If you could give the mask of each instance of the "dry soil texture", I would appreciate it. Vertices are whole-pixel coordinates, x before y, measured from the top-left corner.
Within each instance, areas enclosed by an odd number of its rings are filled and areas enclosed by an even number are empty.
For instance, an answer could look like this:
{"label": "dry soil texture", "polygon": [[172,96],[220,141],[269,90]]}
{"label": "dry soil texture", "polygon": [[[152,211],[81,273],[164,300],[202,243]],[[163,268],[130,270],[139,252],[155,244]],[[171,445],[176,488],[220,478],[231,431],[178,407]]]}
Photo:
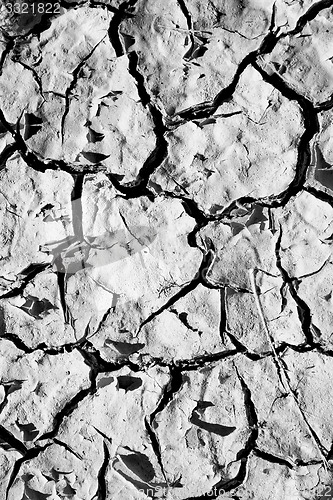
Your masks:
{"label": "dry soil texture", "polygon": [[63,0],[59,2],[0,0],[0,500],[133,500],[148,499],[319,500],[333,496],[333,0],[282,0]]}

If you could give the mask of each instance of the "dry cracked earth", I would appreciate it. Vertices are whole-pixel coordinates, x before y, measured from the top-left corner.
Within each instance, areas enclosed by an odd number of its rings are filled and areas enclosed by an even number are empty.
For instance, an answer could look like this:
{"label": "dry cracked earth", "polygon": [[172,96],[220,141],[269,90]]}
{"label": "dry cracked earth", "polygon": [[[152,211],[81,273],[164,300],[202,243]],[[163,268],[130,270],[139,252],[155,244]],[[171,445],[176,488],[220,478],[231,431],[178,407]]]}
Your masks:
{"label": "dry cracked earth", "polygon": [[2,0],[0,10],[0,359],[0,498],[6,500],[115,500],[155,498],[189,500],[197,498],[284,500],[333,498],[333,40],[333,1],[283,0],[103,0],[47,2]]}

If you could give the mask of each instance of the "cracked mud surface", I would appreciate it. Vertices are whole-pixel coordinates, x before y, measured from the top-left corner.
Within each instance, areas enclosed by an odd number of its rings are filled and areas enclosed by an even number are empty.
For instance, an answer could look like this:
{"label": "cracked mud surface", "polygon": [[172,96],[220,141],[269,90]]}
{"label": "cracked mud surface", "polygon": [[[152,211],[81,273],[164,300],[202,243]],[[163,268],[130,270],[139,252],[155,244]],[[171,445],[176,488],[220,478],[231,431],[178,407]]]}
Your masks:
{"label": "cracked mud surface", "polygon": [[269,0],[169,0],[61,1],[57,13],[10,13],[12,2],[1,1],[0,8],[0,239],[0,497],[7,500],[113,500],[155,498],[187,500],[208,498],[280,500],[333,498],[333,308],[333,145],[332,141],[333,85],[333,1]]}

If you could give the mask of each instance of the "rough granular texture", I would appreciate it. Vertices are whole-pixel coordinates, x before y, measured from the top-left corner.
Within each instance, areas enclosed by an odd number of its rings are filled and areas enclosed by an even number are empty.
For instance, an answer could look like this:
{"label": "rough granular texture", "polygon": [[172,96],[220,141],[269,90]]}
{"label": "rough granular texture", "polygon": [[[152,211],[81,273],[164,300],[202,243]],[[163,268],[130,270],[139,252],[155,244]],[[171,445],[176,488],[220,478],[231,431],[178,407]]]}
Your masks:
{"label": "rough granular texture", "polygon": [[86,1],[0,0],[0,500],[138,500],[147,498],[184,500],[212,498],[230,500],[316,500],[333,497],[333,65],[333,0],[92,0]]}

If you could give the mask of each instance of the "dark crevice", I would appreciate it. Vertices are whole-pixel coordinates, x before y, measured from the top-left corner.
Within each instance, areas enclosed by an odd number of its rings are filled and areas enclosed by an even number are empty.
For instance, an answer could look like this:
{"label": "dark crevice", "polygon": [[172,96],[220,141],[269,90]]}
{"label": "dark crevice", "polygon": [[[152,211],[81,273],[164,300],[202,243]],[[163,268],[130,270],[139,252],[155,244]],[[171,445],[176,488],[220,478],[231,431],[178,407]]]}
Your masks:
{"label": "dark crevice", "polygon": [[304,191],[305,191],[311,194],[318,199],[329,204],[332,208],[333,206],[333,195],[331,195],[325,191],[322,191],[313,186],[308,185],[304,187]]}
{"label": "dark crevice", "polygon": [[279,271],[284,282],[287,286],[289,290],[291,296],[296,304],[298,315],[301,325],[303,333],[307,342],[311,346],[315,346],[312,330],[312,320],[311,311],[309,307],[298,295],[296,289],[294,285],[294,281],[289,276],[287,272],[283,267],[281,257],[281,251],[282,229],[281,224],[280,226],[279,234],[277,239],[275,248],[276,258],[276,265]]}
{"label": "dark crevice", "polygon": [[69,401],[65,404],[63,408],[55,415],[53,423],[53,429],[50,431],[45,433],[38,438],[38,441],[46,440],[55,438],[64,419],[72,414],[77,408],[80,403],[86,398],[93,393],[92,386],[81,390]]}
{"label": "dark crevice", "polygon": [[186,214],[195,220],[196,224],[192,231],[190,231],[187,237],[187,240],[190,247],[196,248],[198,247],[196,239],[196,236],[200,230],[206,226],[209,222],[219,220],[219,217],[211,214],[206,214],[203,209],[199,207],[198,203],[194,200],[185,196],[183,196],[173,192],[163,190],[163,196],[167,198],[177,199],[180,200],[184,208]]}
{"label": "dark crevice", "polygon": [[181,371],[195,371],[208,365],[233,356],[234,356],[240,353],[236,350],[225,350],[225,351],[202,355],[203,356],[195,356],[190,359],[176,360],[174,363],[175,366],[180,368]]}
{"label": "dark crevice", "polygon": [[0,424],[0,447],[3,448],[5,447],[3,443],[6,443],[11,448],[12,448],[17,451],[24,456],[27,452],[28,451],[25,445],[18,439],[9,431],[4,427]]}
{"label": "dark crevice", "polygon": [[272,51],[282,35],[277,36],[277,30],[270,29],[258,49],[251,52],[245,56],[238,66],[232,81],[228,86],[223,89],[210,101],[206,101],[190,107],[184,110],[179,112],[168,120],[168,126],[172,129],[187,121],[191,121],[202,118],[208,118],[224,103],[229,101],[232,97],[237,87],[241,76],[248,66],[256,61],[259,56],[269,53]]}
{"label": "dark crevice", "polygon": [[57,269],[56,274],[60,301],[64,317],[65,324],[71,325],[71,326],[75,332],[75,321],[69,308],[66,301],[66,270],[62,259],[60,255],[54,259],[54,264]]}
{"label": "dark crevice", "polygon": [[38,275],[51,268],[51,264],[47,263],[35,263],[37,264],[32,264],[26,269],[30,271],[25,276],[21,275],[22,276],[20,285],[17,286],[1,295],[0,299],[13,298],[22,295],[25,289],[32,280]]}
{"label": "dark crevice", "polygon": [[39,92],[42,98],[43,98],[43,102],[45,101],[43,93],[42,82],[38,74],[35,70],[35,69],[31,67],[17,58],[13,58],[13,61],[18,63],[19,64],[24,68],[32,73],[34,80],[39,90]]}
{"label": "dark crevice", "polygon": [[[3,412],[8,403],[9,395],[17,390],[21,389],[23,384],[24,380],[17,380],[13,381],[7,381],[9,382],[2,381],[0,382],[0,386],[3,388],[4,394],[3,400],[0,403],[0,414]],[[0,439],[1,437],[1,432],[0,434]]]}
{"label": "dark crevice", "polygon": [[[111,307],[110,307],[106,310],[98,324],[96,329],[91,336],[91,337],[97,335],[100,331],[104,325],[110,314],[115,311],[116,306],[115,305],[111,305]],[[114,300],[115,299],[112,299],[112,304]]]}
{"label": "dark crevice", "polygon": [[164,304],[161,308],[154,312],[149,315],[141,324],[138,330],[137,335],[138,335],[144,326],[149,323],[155,318],[174,304],[179,300],[195,289],[199,283],[198,279],[195,279],[185,286],[180,290]]}
{"label": "dark crevice", "polygon": [[243,393],[244,399],[244,405],[248,422],[248,425],[250,430],[250,434],[243,450],[239,451],[236,456],[236,460],[247,459],[256,446],[257,439],[259,434],[258,427],[258,418],[255,406],[253,401],[251,392],[245,381],[238,371],[237,367],[235,365],[235,370],[238,378],[240,382]]}
{"label": "dark crevice", "polygon": [[[246,206],[249,208],[249,212],[252,208],[252,205],[256,204],[260,204],[260,200],[249,196],[245,196],[237,199],[233,201],[227,206],[219,213],[213,216],[212,216],[210,220],[218,222],[223,222],[227,223],[238,217],[237,212],[240,206]],[[232,215],[234,211],[236,215]]]}
{"label": "dark crevice", "polygon": [[243,484],[246,478],[247,472],[247,464],[250,455],[256,447],[256,443],[258,436],[258,419],[255,407],[252,399],[251,392],[245,381],[240,375],[235,365],[236,372],[240,382],[244,397],[244,404],[250,430],[250,434],[244,449],[237,453],[236,457],[236,461],[240,461],[240,467],[237,475],[233,478],[228,480],[222,479],[212,487],[208,494],[198,497],[190,497],[185,500],[197,500],[201,498],[208,498],[206,497],[217,499],[222,493],[231,491],[237,488]]}
{"label": "dark crevice", "polygon": [[266,200],[262,200],[262,205],[274,208],[284,206],[289,200],[303,189],[306,180],[308,168],[311,162],[311,157],[310,142],[319,130],[319,125],[317,113],[311,101],[299,94],[286,83],[281,76],[276,73],[269,74],[262,69],[259,64],[253,61],[252,66],[257,70],[264,80],[275,88],[285,97],[289,100],[297,102],[302,111],[304,122],[304,132],[300,138],[298,146],[297,160],[295,167],[295,177],[284,192],[277,195],[270,196]]}
{"label": "dark crevice", "polygon": [[1,170],[6,167],[6,163],[9,158],[17,151],[18,151],[18,147],[16,143],[11,143],[13,144],[7,144],[4,148],[0,154],[0,170]]}
{"label": "dark crevice", "polygon": [[108,362],[103,360],[98,352],[87,341],[87,345],[91,352],[78,346],[77,349],[81,354],[85,362],[90,368],[90,387],[81,390],[68,402],[65,405],[54,418],[54,422],[53,429],[38,438],[38,440],[52,439],[56,436],[65,417],[69,417],[82,401],[83,401],[89,396],[95,394],[97,390],[96,379],[98,373],[115,371],[120,369],[121,367],[126,366],[130,367],[134,371],[139,371],[139,367],[127,360],[121,362],[115,363]]}
{"label": "dark crevice", "polygon": [[156,427],[155,419],[157,415],[163,411],[166,407],[173,399],[176,393],[178,393],[182,387],[183,381],[182,375],[180,369],[176,367],[170,367],[170,380],[165,388],[162,396],[157,406],[153,412],[150,416],[145,418],[145,426],[151,440],[154,451],[159,464],[166,483],[168,482],[163,466],[160,447],[159,441],[157,436],[155,432]]}
{"label": "dark crevice", "polygon": [[[54,170],[61,170],[70,174],[89,173],[96,174],[96,165],[72,165],[62,160],[48,159],[41,159],[39,155],[28,148],[18,129],[15,131],[6,119],[2,110],[0,108],[0,121],[5,128],[12,136],[16,144],[18,150],[22,158],[28,166],[38,172],[44,173],[47,169]],[[103,171],[106,169],[99,166],[99,171]]]}
{"label": "dark crevice", "polygon": [[[246,478],[247,472],[247,464],[248,458],[240,460],[240,466],[239,470],[237,474],[234,478],[227,480],[223,479],[214,485],[210,490],[210,491],[201,496],[191,497],[186,498],[185,500],[207,500],[207,498],[217,499],[222,497],[223,494],[234,490],[243,484]],[[236,495],[230,498],[238,498]]]}
{"label": "dark crevice", "polygon": [[207,270],[210,266],[212,260],[212,256],[210,250],[205,256],[204,254],[199,270],[193,279],[189,283],[184,286],[162,306],[156,311],[150,314],[141,324],[138,330],[137,335],[139,334],[142,329],[146,324],[150,322],[156,317],[173,305],[182,298],[184,297],[196,288],[200,283],[204,285],[206,284],[205,279],[205,274]]}
{"label": "dark crevice", "polygon": [[57,14],[54,15],[50,14],[42,14],[39,22],[34,26],[27,32],[22,35],[19,36],[19,38],[27,38],[32,35],[34,35],[38,37],[39,38],[42,33],[46,31],[50,28],[52,24],[52,20],[56,17],[57,17]]}
{"label": "dark crevice", "polygon": [[195,201],[186,197],[178,197],[181,199],[185,212],[196,221],[196,225],[192,231],[188,235],[188,245],[196,249],[197,245],[196,236],[199,231],[207,225],[210,219],[199,207]]}
{"label": "dark crevice", "polygon": [[[121,14],[126,16],[126,18],[131,17],[133,16],[132,12],[128,11],[125,10],[125,7],[121,8],[121,6],[118,8],[114,6],[113,7],[110,3],[106,3],[100,0],[89,0],[89,7],[92,8],[100,8],[105,9],[115,14]],[[133,4],[135,4],[137,0],[134,1]],[[72,5],[72,2],[69,4],[67,5]],[[124,2],[127,3],[131,3],[132,4],[132,2]],[[128,6],[131,7],[130,5]]]}
{"label": "dark crevice", "polygon": [[318,113],[332,109],[333,105],[333,94],[332,94],[329,99],[321,103],[318,103],[315,107],[315,111]]}
{"label": "dark crevice", "polygon": [[328,452],[327,457],[327,461],[331,461],[333,458],[333,441],[330,449]]}
{"label": "dark crevice", "polygon": [[227,331],[226,333],[232,343],[235,347],[237,351],[238,352],[244,355],[249,359],[253,361],[257,361],[273,354],[270,351],[265,353],[257,353],[249,351],[247,347],[240,342],[231,332]]}
{"label": "dark crevice", "polygon": [[[58,355],[66,352],[69,353],[76,349],[80,352],[87,365],[95,370],[99,373],[110,372],[118,370],[125,366],[135,372],[146,369],[152,366],[159,366],[179,369],[180,372],[187,371],[194,371],[216,362],[242,354],[252,361],[257,361],[273,356],[271,351],[256,353],[250,351],[228,331],[227,334],[235,348],[208,354],[200,355],[187,359],[177,359],[171,362],[160,358],[150,357],[148,361],[144,362],[134,362],[126,358],[115,361],[107,361],[102,358],[100,352],[93,347],[87,339],[87,331],[84,336],[76,342],[64,344],[56,347],[48,346],[43,342],[39,344],[34,348],[28,347],[18,335],[11,333],[2,334],[0,338],[11,342],[20,350],[28,354],[39,350],[43,351],[45,355]],[[311,346],[307,344],[294,345],[283,342],[276,349],[277,354],[283,354],[288,348],[298,353],[304,353],[316,350],[326,356],[333,357],[333,351],[326,350],[318,344]]]}
{"label": "dark crevice", "polygon": [[220,291],[220,313],[219,332],[222,343],[225,343],[225,338],[226,332],[228,328],[228,324],[227,305],[227,289],[223,288]]}
{"label": "dark crevice", "polygon": [[188,10],[184,0],[177,0],[177,2],[186,20],[187,26],[189,31],[191,31],[193,28],[191,15]]}
{"label": "dark crevice", "polygon": [[54,438],[53,441],[54,443],[63,448],[70,453],[80,460],[82,460],[82,456],[81,456],[72,449],[68,444],[63,442],[56,438]]}
{"label": "dark crevice", "polygon": [[[28,354],[41,350],[47,355],[58,355],[66,352],[69,353],[76,349],[80,352],[86,363],[89,366],[99,373],[109,372],[118,370],[125,366],[135,372],[157,365],[164,367],[176,368],[181,371],[187,371],[196,370],[200,368],[227,358],[232,357],[242,352],[237,349],[196,356],[189,359],[179,359],[171,362],[158,358],[150,357],[147,363],[136,363],[126,358],[112,362],[104,360],[99,353],[87,340],[85,335],[76,342],[66,344],[56,347],[47,346],[45,343],[39,343],[35,348],[28,347],[18,335],[11,333],[0,334],[0,338],[11,342],[20,350]],[[270,352],[259,356],[250,354],[247,356],[252,360],[261,359],[264,357],[272,356]]]}
{"label": "dark crevice", "polygon": [[151,442],[153,450],[162,473],[165,481],[168,485],[168,481],[164,470],[162,459],[160,444],[157,436],[154,430],[151,422],[151,418],[145,417],[144,421],[146,430]]}
{"label": "dark crevice", "polygon": [[163,161],[167,156],[167,142],[164,137],[156,138],[156,146],[145,161],[139,172],[136,180],[122,185],[114,174],[105,174],[109,179],[115,189],[117,189],[120,193],[124,194],[126,199],[142,197],[146,196],[150,201],[154,201],[154,195],[147,187],[150,176]]}
{"label": "dark crevice", "polygon": [[178,367],[174,366],[170,368],[170,380],[165,388],[162,396],[155,410],[150,416],[150,424],[154,424],[153,423],[157,415],[157,414],[161,413],[166,407],[173,399],[175,395],[179,392],[182,387],[183,383],[183,379],[181,371]]}
{"label": "dark crevice", "polygon": [[154,197],[147,187],[151,175],[162,163],[168,154],[168,143],[165,137],[165,127],[162,114],[158,108],[151,102],[151,98],[146,89],[144,78],[138,70],[138,56],[135,51],[131,51],[128,55],[128,59],[129,63],[128,68],[130,74],[135,80],[139,96],[143,106],[148,109],[152,117],[154,124],[154,133],[156,137],[155,149],[151,152],[138,173],[136,180],[122,185],[114,174],[108,174],[109,179],[115,188],[120,192],[126,195],[127,198],[134,198],[142,196],[146,196],[153,201]]}
{"label": "dark crevice", "polygon": [[64,143],[64,129],[66,118],[69,112],[72,91],[73,91],[80,77],[80,73],[87,61],[93,54],[97,48],[102,42],[105,38],[105,35],[90,51],[80,62],[75,68],[72,73],[72,79],[69,86],[67,88],[65,94],[65,107],[64,112],[62,116],[61,123],[61,135],[62,143]]}
{"label": "dark crevice", "polygon": [[231,479],[226,481],[222,480],[215,485],[214,487],[217,491],[221,490],[227,492],[229,492],[237,488],[243,484],[246,478],[247,473],[247,469],[248,457],[247,458],[241,459],[240,462],[240,466],[239,470],[237,474],[234,478]]}
{"label": "dark crevice", "polygon": [[[158,134],[156,140],[156,146],[155,148],[144,163],[141,169],[140,169],[136,183],[128,192],[131,196],[140,192],[146,192],[146,187],[148,183],[150,176],[163,161],[167,157],[168,149],[168,144],[166,140],[162,134]],[[155,129],[156,132],[156,126]]]}
{"label": "dark crevice", "polygon": [[116,57],[120,57],[124,55],[125,52],[119,35],[119,26],[125,17],[124,13],[121,10],[114,14],[109,26],[108,33],[109,40],[115,52],[116,56]]}
{"label": "dark crevice", "polygon": [[276,351],[278,354],[282,354],[288,349],[292,350],[295,352],[300,353],[304,353],[312,351],[317,347],[317,344],[309,345],[308,343],[298,344],[293,345],[285,342],[281,342],[281,344],[276,347]]}
{"label": "dark crevice", "polygon": [[9,36],[3,31],[2,30],[2,35],[3,35],[6,41],[6,45],[4,50],[2,51],[0,59],[0,76],[1,76],[3,72],[3,68],[7,57],[14,48],[15,44],[15,38]]}
{"label": "dark crevice", "polygon": [[275,28],[275,4],[273,5],[271,21],[270,27],[268,32],[262,41],[260,47],[246,55],[239,65],[231,83],[223,89],[210,101],[206,101],[190,107],[178,113],[169,120],[169,126],[173,128],[185,122],[200,118],[207,118],[213,114],[219,106],[231,99],[239,82],[241,75],[250,64],[255,65],[258,57],[272,52],[279,40],[288,36],[298,34],[302,31],[306,24],[315,18],[319,12],[333,5],[332,0],[323,0],[313,5],[309,9],[298,21],[295,29],[288,33],[279,33],[279,28]]}
{"label": "dark crevice", "polygon": [[[192,199],[186,197],[182,197],[178,195],[174,195],[170,193],[170,196],[174,198],[179,198],[181,201],[186,213],[190,216],[195,219],[195,220],[198,225],[205,224],[206,224],[208,220],[213,220],[201,210],[196,202]],[[192,245],[195,246],[197,245]]]}
{"label": "dark crevice", "polygon": [[[191,60],[191,55],[194,53],[195,49],[195,40],[193,32],[193,27],[192,18],[190,13],[186,5],[185,0],[177,0],[177,4],[178,4],[186,20],[186,22],[188,30],[188,34],[190,42],[190,47],[187,53],[184,57],[185,60]],[[186,57],[188,53],[189,57]]]}
{"label": "dark crevice", "polygon": [[43,342],[38,344],[32,348],[27,346],[21,338],[16,334],[7,332],[0,335],[0,339],[7,340],[11,342],[20,350],[28,354],[35,352],[39,350],[43,351],[47,355],[57,355],[65,353],[71,353],[72,351],[80,346],[83,346],[87,341],[88,330],[86,330],[82,338],[74,342],[68,343],[58,346],[48,346]]}
{"label": "dark crevice", "polygon": [[0,339],[8,340],[14,344],[16,348],[22,351],[27,354],[29,354],[33,352],[39,348],[33,349],[31,348],[26,345],[21,339],[18,335],[11,333],[4,333],[6,334],[1,334]]}
{"label": "dark crevice", "polygon": [[333,357],[333,350],[331,349],[324,349],[322,346],[318,345],[316,347],[316,351],[320,354],[324,356],[331,357]]}
{"label": "dark crevice", "polygon": [[[169,121],[169,127],[177,126],[185,121],[192,120],[196,118],[206,118],[215,112],[218,106],[227,101],[231,98],[237,86],[240,77],[244,70],[251,64],[261,75],[263,79],[269,83],[281,93],[287,99],[296,101],[302,110],[304,119],[305,130],[299,141],[298,152],[295,177],[286,190],[278,195],[274,195],[261,199],[257,199],[250,197],[243,197],[233,203],[219,215],[218,220],[229,216],[237,203],[248,204],[258,203],[264,206],[273,207],[277,207],[285,205],[290,198],[298,193],[304,187],[307,171],[311,160],[310,147],[310,141],[319,130],[319,125],[317,115],[318,111],[310,101],[288,86],[286,82],[276,73],[268,74],[256,63],[259,56],[270,52],[281,38],[289,35],[287,33],[278,35],[273,30],[274,20],[272,15],[272,21],[270,31],[263,41],[259,49],[247,55],[239,65],[233,80],[231,84],[220,92],[213,101],[208,101],[189,108],[177,114],[173,119]],[[308,21],[313,19],[314,13],[322,10],[330,6],[332,2],[319,2],[314,9],[310,9],[302,18],[302,22],[297,25],[294,34],[299,33]]]}
{"label": "dark crevice", "polygon": [[96,377],[98,373],[102,373],[116,371],[126,366],[134,372],[140,371],[140,366],[134,363],[128,359],[122,359],[118,361],[112,362],[104,360],[101,356],[100,352],[96,349],[88,342],[86,342],[86,346],[84,348],[79,346],[77,348],[83,358],[85,362],[91,369],[91,373],[93,374],[92,387],[93,392],[97,391],[96,390]]}
{"label": "dark crevice", "polygon": [[106,475],[109,464],[110,459],[110,455],[108,447],[104,439],[103,441],[103,448],[104,458],[101,466],[99,470],[97,479],[98,481],[98,488],[96,493],[94,497],[94,499],[99,500],[107,500],[107,490]]}
{"label": "dark crevice", "polygon": [[188,313],[184,312],[178,312],[176,309],[170,308],[170,312],[173,313],[186,328],[194,333],[199,334],[197,335],[202,335],[203,333],[202,331],[191,326],[188,320]]}
{"label": "dark crevice", "polygon": [[[315,459],[306,461],[301,459],[296,459],[295,462],[296,465],[302,467],[304,467],[314,465],[320,465],[322,464],[322,460],[317,460]],[[318,500],[320,500],[319,498]]]}
{"label": "dark crevice", "polygon": [[[128,0],[121,4],[118,9],[114,14],[109,26],[108,34],[109,40],[114,50],[117,58],[123,56],[126,52],[121,41],[120,36],[119,30],[121,22],[127,18],[132,17],[133,8],[137,2],[137,0]],[[95,1],[93,4],[98,5]]]}
{"label": "dark crevice", "polygon": [[74,234],[79,241],[83,242],[84,238],[83,229],[83,220],[82,199],[82,195],[84,183],[84,174],[72,175],[74,183],[71,195],[72,215],[72,220],[73,230]]}
{"label": "dark crevice", "polygon": [[262,459],[274,464],[277,464],[285,466],[289,469],[293,469],[294,468],[294,464],[280,457],[275,456],[270,453],[261,450],[256,447],[255,447],[252,453]]}
{"label": "dark crevice", "polygon": [[[258,71],[263,79],[291,101],[296,101],[302,111],[305,129],[299,141],[294,179],[283,193],[258,200],[248,196],[235,201],[218,215],[206,215],[193,200],[179,196],[186,212],[195,220],[196,226],[188,236],[188,242],[191,247],[198,247],[196,237],[199,230],[211,221],[219,221],[231,217],[239,202],[251,205],[255,203],[274,208],[282,206],[303,189],[333,206],[333,197],[310,186],[304,187],[311,160],[310,142],[319,130],[318,112],[333,107],[332,99],[316,106],[289,86],[280,75],[266,73],[257,62],[258,57],[272,51],[280,39],[288,35],[292,36],[301,32],[308,22],[315,18],[321,10],[333,5],[332,1],[324,0],[314,4],[299,19],[294,30],[280,36],[275,28],[275,3],[273,7],[271,25],[259,48],[246,56],[239,65],[231,83],[211,100],[191,107],[176,114],[168,123],[168,131],[187,121],[211,116],[222,104],[232,98],[243,72],[250,64]],[[136,372],[148,366],[170,366],[170,379],[154,412],[145,419],[145,426],[164,477],[168,485],[163,466],[160,446],[156,430],[156,416],[164,410],[182,388],[184,371],[196,370],[218,361],[241,354],[255,362],[273,353],[254,354],[228,331],[225,301],[226,290],[222,287],[215,287],[208,282],[207,273],[214,259],[214,248],[210,248],[204,255],[199,271],[195,277],[141,324],[140,329],[201,284],[209,288],[220,289],[221,309],[220,334],[222,341],[227,334],[235,349],[171,362],[151,358],[148,364],[134,363],[127,359],[114,362],[105,361],[100,354],[87,340],[87,333],[79,341],[55,348],[40,344],[35,348],[29,348],[17,335],[8,333],[0,337],[11,341],[19,349],[27,353],[40,349],[46,354],[57,354],[77,349],[90,369],[90,387],[81,390],[55,415],[52,430],[42,435],[39,440],[50,439],[75,454],[68,446],[55,438],[64,419],[72,414],[80,403],[97,392],[96,378],[98,373],[116,371],[125,366]],[[145,85],[144,76],[138,71],[139,57],[134,50],[128,53],[129,72],[135,80],[142,105],[149,110],[153,119],[156,142],[155,148],[144,163],[135,181],[122,185],[114,174],[107,174],[114,187],[127,198],[146,196],[153,201],[154,196],[147,187],[151,175],[161,165],[168,154],[168,143],[165,137],[167,131],[160,111],[152,102]],[[83,238],[81,199],[85,172],[96,173],[96,166],[74,167],[61,160],[42,160],[28,148],[18,130],[14,131],[0,110],[0,120],[15,140],[14,144],[7,145],[0,155],[0,168],[4,167],[7,160],[15,151],[19,151],[23,160],[36,171],[43,172],[49,169],[66,171],[74,177],[74,185],[71,196],[73,211],[73,227],[75,236],[82,242]],[[221,479],[212,489],[213,493],[187,499],[219,498],[219,490],[229,492],[242,485],[246,477],[249,457],[253,454],[271,463],[282,465],[292,469],[294,465],[287,460],[258,449],[256,445],[258,437],[258,419],[251,392],[246,382],[235,368],[242,389],[249,430],[249,436],[243,449],[237,453],[236,458],[240,465],[237,475],[229,480]],[[290,277],[282,265],[281,255],[282,226],[275,248],[277,267],[296,305],[299,318],[307,344],[295,346],[282,342],[275,351],[282,354],[287,348],[299,352],[307,352],[315,349],[323,355],[333,356],[333,351],[326,350],[314,342],[310,307],[297,295],[297,279]],[[108,4],[91,0],[89,6],[106,8],[115,14],[111,20],[108,35],[117,57],[124,55],[127,51],[121,40],[119,30],[122,21],[131,16],[136,0],[126,1],[117,9]],[[6,499],[23,463],[34,458],[53,443],[30,449],[0,425],[0,438],[24,456],[15,463],[8,486]],[[60,300],[66,323],[76,326],[66,303],[66,274],[63,262],[59,256],[56,262]],[[98,474],[97,500],[107,500],[106,474],[110,459],[109,449],[103,441],[104,458]],[[65,111],[61,123],[61,135],[64,142],[64,124],[69,111],[71,95],[79,77],[80,70],[99,44],[99,42],[74,70],[72,81],[66,91]],[[20,295],[31,280],[39,273],[51,267],[44,263],[42,268],[38,268],[23,279],[20,285],[4,294],[0,298],[8,298]],[[177,1],[187,21],[191,41],[193,45],[192,19],[183,0]],[[14,39],[10,39],[0,58],[0,72],[7,56],[14,47]],[[50,26],[49,18],[44,16],[34,30],[42,32]],[[41,83],[35,70],[16,60],[32,72],[43,96]],[[62,7],[75,8],[82,4],[62,1]],[[323,448],[317,436],[311,428],[312,433],[319,448]],[[296,465],[307,465],[321,461],[304,462],[297,460]],[[333,457],[333,444],[326,460]],[[183,316],[182,321],[189,329],[187,318]]]}
{"label": "dark crevice", "polygon": [[81,7],[86,5],[87,2],[85,0],[77,1],[71,1],[69,2],[65,0],[60,0],[59,2],[61,6],[62,7],[67,10],[74,9],[74,10]]}
{"label": "dark crevice", "polygon": [[49,443],[44,446],[40,447],[40,446],[29,449],[22,458],[18,459],[15,463],[8,483],[6,491],[6,500],[8,500],[9,493],[12,486],[20,471],[22,465],[26,462],[38,457],[38,455],[44,451],[53,444]]}
{"label": "dark crevice", "polygon": [[323,10],[333,6],[333,0],[321,0],[311,5],[304,15],[301,16],[298,20],[295,28],[287,33],[288,35],[293,36],[296,34],[300,33],[309,22],[315,19],[318,14]]}
{"label": "dark crevice", "polygon": [[[133,78],[136,83],[137,90],[142,104],[145,108],[151,104],[151,100],[150,96],[145,87],[145,81],[143,75],[138,71],[138,67],[139,59],[138,54],[134,51],[132,51],[127,55],[128,59],[128,69],[129,73]],[[160,116],[159,117],[156,112],[155,119],[159,119],[159,125],[162,129],[163,125],[163,122]]]}

